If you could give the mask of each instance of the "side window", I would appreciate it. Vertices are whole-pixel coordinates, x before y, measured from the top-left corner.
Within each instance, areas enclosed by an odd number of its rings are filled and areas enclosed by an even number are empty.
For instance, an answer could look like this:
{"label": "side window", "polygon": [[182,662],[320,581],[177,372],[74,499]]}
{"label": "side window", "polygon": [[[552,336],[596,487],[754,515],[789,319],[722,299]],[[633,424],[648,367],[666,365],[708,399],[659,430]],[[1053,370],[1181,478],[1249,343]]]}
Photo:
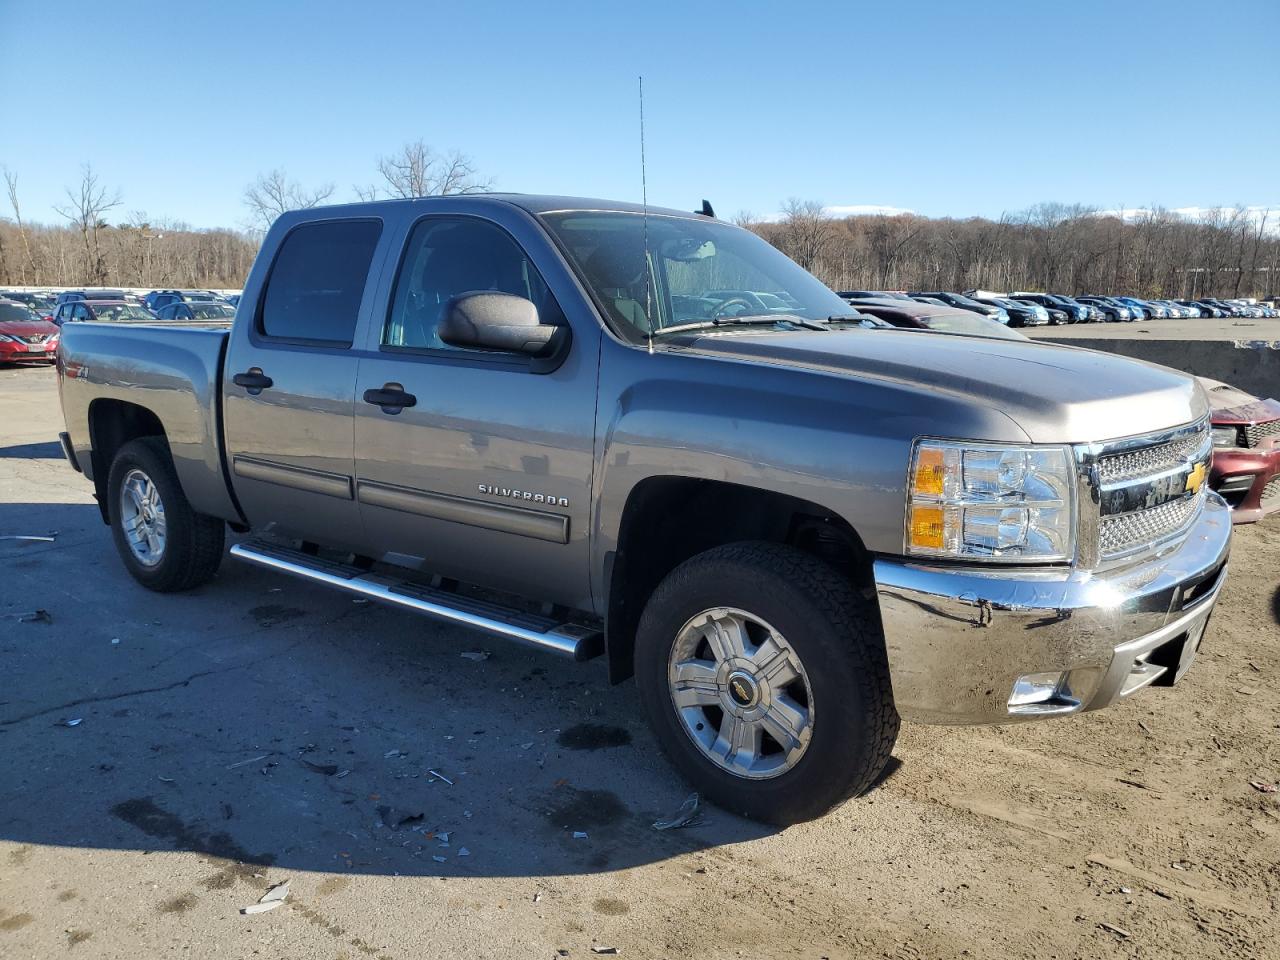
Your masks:
{"label": "side window", "polygon": [[76,302],[73,307],[73,314],[72,316],[74,320],[91,320],[88,309],[80,302]]}
{"label": "side window", "polygon": [[562,311],[542,278],[520,245],[502,229],[485,221],[441,218],[421,221],[411,233],[400,268],[390,312],[382,333],[381,344],[391,347],[455,350],[471,354],[490,351],[462,350],[441,342],[437,330],[445,304],[456,295],[480,291],[497,291],[530,299],[537,307],[541,323],[556,325],[565,323]]}
{"label": "side window", "polygon": [[259,331],[267,337],[321,342],[334,345],[351,346],[359,308],[381,227],[380,221],[349,220],[306,224],[294,229],[284,239],[267,282],[258,319]]}

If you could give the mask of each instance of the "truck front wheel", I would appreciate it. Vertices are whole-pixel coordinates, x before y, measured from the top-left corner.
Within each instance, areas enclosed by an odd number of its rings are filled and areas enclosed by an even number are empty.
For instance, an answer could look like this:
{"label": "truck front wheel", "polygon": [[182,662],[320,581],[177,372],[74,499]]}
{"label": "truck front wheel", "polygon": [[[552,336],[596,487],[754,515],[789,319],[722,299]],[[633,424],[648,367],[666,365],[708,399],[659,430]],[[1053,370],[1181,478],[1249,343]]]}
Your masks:
{"label": "truck front wheel", "polygon": [[637,633],[635,664],[641,699],[655,733],[671,760],[702,794],[726,809],[751,818],[784,825],[818,817],[846,799],[870,789],[888,763],[899,727],[877,611],[829,565],[792,547],[768,543],[739,543],[711,549],[681,564],[662,581],[645,607]]}
{"label": "truck front wheel", "polygon": [[220,564],[224,546],[224,521],[195,512],[183,493],[164,442],[156,437],[145,437],[123,444],[112,462],[107,482],[108,512],[115,545],[130,574],[145,587],[162,593],[189,589],[212,578]]}

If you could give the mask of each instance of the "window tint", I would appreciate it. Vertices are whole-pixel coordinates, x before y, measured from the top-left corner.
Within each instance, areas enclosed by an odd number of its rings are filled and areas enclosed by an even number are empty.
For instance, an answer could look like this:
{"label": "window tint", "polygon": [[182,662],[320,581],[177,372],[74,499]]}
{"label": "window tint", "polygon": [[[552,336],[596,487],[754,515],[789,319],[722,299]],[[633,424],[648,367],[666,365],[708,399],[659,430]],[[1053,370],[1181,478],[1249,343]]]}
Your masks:
{"label": "window tint", "polygon": [[83,302],[76,302],[73,307],[73,319],[78,320],[89,320],[91,317],[87,307],[83,305]]}
{"label": "window tint", "polygon": [[432,219],[420,222],[412,232],[400,271],[391,310],[381,338],[385,346],[456,350],[439,339],[437,329],[445,304],[456,295],[477,291],[498,291],[530,299],[537,307],[541,323],[559,325],[565,322],[557,302],[522,248],[502,229],[479,220]]}
{"label": "window tint", "polygon": [[353,336],[358,312],[373,254],[381,229],[380,221],[334,221],[304,225],[290,232],[284,240],[268,280],[260,316],[260,329],[265,336],[301,340],[313,340],[350,346]]}

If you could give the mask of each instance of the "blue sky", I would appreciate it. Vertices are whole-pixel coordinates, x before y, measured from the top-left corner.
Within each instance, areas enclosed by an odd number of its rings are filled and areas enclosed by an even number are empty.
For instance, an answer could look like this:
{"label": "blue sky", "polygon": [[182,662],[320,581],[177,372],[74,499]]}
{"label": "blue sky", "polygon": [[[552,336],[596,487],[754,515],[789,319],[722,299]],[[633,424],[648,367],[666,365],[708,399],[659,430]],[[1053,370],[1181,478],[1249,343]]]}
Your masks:
{"label": "blue sky", "polygon": [[707,196],[722,215],[744,210],[766,215],[792,196],[836,206],[885,205],[932,215],[996,215],[1043,201],[1176,208],[1239,204],[1280,207],[1279,2],[1197,2],[802,2],[495,3],[184,2],[0,0],[0,163],[18,174],[25,216],[46,221],[86,160],[123,197],[120,216],[136,210],[207,226],[243,223],[242,190],[258,173],[278,166],[306,185],[334,182],[338,200],[376,179],[375,160],[411,139],[466,152],[500,189],[640,199],[636,76],[645,76],[649,200],[689,208]]}

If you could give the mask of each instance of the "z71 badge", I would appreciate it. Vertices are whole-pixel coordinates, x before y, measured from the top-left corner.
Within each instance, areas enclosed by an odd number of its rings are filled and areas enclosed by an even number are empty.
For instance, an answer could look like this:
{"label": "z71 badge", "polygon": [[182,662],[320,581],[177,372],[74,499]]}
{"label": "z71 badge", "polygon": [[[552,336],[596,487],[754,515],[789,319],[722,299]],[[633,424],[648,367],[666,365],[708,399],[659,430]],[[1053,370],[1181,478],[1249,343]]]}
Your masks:
{"label": "z71 badge", "polygon": [[569,503],[567,498],[554,496],[511,488],[502,487],[478,483],[478,492],[486,495],[568,508]]}

